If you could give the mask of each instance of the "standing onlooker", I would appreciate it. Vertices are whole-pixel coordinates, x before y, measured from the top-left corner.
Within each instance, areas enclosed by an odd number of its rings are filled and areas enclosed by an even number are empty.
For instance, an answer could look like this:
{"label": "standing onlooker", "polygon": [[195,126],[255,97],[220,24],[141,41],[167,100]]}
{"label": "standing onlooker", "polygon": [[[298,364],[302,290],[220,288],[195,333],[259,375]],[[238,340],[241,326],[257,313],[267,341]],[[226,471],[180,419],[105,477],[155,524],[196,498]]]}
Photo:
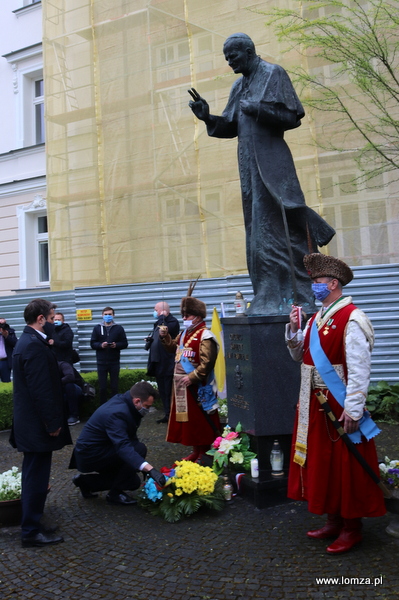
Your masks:
{"label": "standing onlooker", "polygon": [[63,313],[57,312],[54,317],[54,326],[51,332],[48,333],[48,343],[52,346],[58,361],[65,361],[73,365],[72,351],[74,334],[70,326],[64,322],[64,317]]}
{"label": "standing onlooker", "polygon": [[164,413],[164,417],[157,420],[157,423],[167,423],[169,418],[172,389],[174,365],[174,354],[167,352],[159,337],[159,326],[168,326],[168,332],[173,340],[178,335],[180,328],[178,320],[170,314],[170,308],[167,302],[162,301],[155,305],[153,315],[156,320],[152,333],[146,339],[146,344],[145,349],[149,350],[149,354],[147,370],[147,375],[151,376],[155,376],[158,387],[159,394],[163,403]]}
{"label": "standing onlooker", "polygon": [[106,307],[102,312],[103,322],[94,327],[90,342],[92,349],[96,350],[97,369],[100,392],[100,402],[103,403],[107,400],[107,375],[110,374],[111,396],[118,394],[118,385],[120,366],[120,351],[128,347],[126,335],[123,327],[114,323],[114,309],[110,307]]}
{"label": "standing onlooker", "polygon": [[13,357],[14,383],[14,409],[13,432],[11,442],[19,451],[24,453],[22,468],[22,546],[26,547],[47,545],[62,542],[62,537],[46,531],[41,525],[40,521],[43,515],[48,489],[51,467],[52,451],[60,449],[72,442],[66,420],[61,382],[56,358],[47,342],[44,327],[46,320],[53,317],[54,313],[53,303],[43,299],[34,299],[25,307],[24,318],[27,324],[15,348]]}
{"label": "standing onlooker", "polygon": [[15,330],[9,326],[4,318],[0,318],[0,380],[3,382],[10,382],[11,378],[12,360],[13,350],[17,342],[17,338],[15,334]]}

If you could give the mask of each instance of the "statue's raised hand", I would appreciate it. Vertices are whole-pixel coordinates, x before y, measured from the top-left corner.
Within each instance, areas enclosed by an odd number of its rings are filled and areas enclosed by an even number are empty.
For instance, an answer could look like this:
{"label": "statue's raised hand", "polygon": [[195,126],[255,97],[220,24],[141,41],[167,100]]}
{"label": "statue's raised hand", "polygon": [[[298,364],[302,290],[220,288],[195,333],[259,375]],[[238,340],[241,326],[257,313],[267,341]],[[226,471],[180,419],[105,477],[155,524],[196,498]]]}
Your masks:
{"label": "statue's raised hand", "polygon": [[207,121],[209,117],[209,106],[206,100],[202,98],[194,88],[191,88],[188,92],[192,98],[192,99],[189,103],[190,108],[198,119],[205,121]]}

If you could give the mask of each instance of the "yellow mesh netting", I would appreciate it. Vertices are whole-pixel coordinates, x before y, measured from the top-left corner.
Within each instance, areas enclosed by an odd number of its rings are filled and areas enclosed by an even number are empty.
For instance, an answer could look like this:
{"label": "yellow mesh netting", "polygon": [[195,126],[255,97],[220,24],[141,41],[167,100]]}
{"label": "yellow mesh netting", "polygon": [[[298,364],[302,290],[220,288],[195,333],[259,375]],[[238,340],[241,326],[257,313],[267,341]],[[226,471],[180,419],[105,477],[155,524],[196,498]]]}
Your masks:
{"label": "yellow mesh netting", "polygon": [[[46,110],[47,169],[52,288],[56,290],[77,286],[181,279],[199,275],[214,277],[246,272],[245,240],[236,154],[236,140],[220,140],[208,137],[203,123],[198,123],[189,109],[187,89],[193,85],[208,100],[213,114],[221,114],[235,78],[221,53],[224,39],[233,32],[243,31],[251,35],[262,58],[288,67],[299,58],[291,54],[281,57],[279,45],[264,24],[265,16],[247,9],[248,2],[241,0],[81,0],[43,0]],[[339,232],[327,250],[354,264],[398,262],[398,250],[394,228],[398,224],[397,203],[380,184],[360,193],[351,182],[357,171],[353,159],[322,155],[313,142],[319,123],[306,116],[301,127],[285,136],[293,153],[308,205],[319,211]],[[280,2],[253,2],[251,8],[264,10]]]}

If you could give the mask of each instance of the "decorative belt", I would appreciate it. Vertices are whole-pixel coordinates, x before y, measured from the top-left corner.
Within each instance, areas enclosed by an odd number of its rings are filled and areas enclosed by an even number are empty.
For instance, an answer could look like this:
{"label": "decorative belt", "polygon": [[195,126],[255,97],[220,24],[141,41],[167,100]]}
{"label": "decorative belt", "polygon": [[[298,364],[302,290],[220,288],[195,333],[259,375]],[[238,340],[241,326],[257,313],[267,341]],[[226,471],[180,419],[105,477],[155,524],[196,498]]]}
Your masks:
{"label": "decorative belt", "polygon": [[[318,371],[314,367],[312,370],[312,375],[311,384],[313,389],[327,389],[327,387]],[[333,365],[335,370],[343,382],[344,380],[345,382],[344,373],[344,369],[342,364],[338,364],[340,365]]]}

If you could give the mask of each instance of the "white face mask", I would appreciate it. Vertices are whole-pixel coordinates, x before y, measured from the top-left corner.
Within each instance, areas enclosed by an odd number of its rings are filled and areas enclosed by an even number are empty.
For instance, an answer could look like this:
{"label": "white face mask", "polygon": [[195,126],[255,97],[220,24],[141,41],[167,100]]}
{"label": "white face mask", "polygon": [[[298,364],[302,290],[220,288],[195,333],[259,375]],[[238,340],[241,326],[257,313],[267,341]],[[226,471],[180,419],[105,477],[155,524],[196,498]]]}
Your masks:
{"label": "white face mask", "polygon": [[190,328],[191,326],[192,328],[193,322],[192,320],[184,320],[183,323],[183,327],[186,329]]}

